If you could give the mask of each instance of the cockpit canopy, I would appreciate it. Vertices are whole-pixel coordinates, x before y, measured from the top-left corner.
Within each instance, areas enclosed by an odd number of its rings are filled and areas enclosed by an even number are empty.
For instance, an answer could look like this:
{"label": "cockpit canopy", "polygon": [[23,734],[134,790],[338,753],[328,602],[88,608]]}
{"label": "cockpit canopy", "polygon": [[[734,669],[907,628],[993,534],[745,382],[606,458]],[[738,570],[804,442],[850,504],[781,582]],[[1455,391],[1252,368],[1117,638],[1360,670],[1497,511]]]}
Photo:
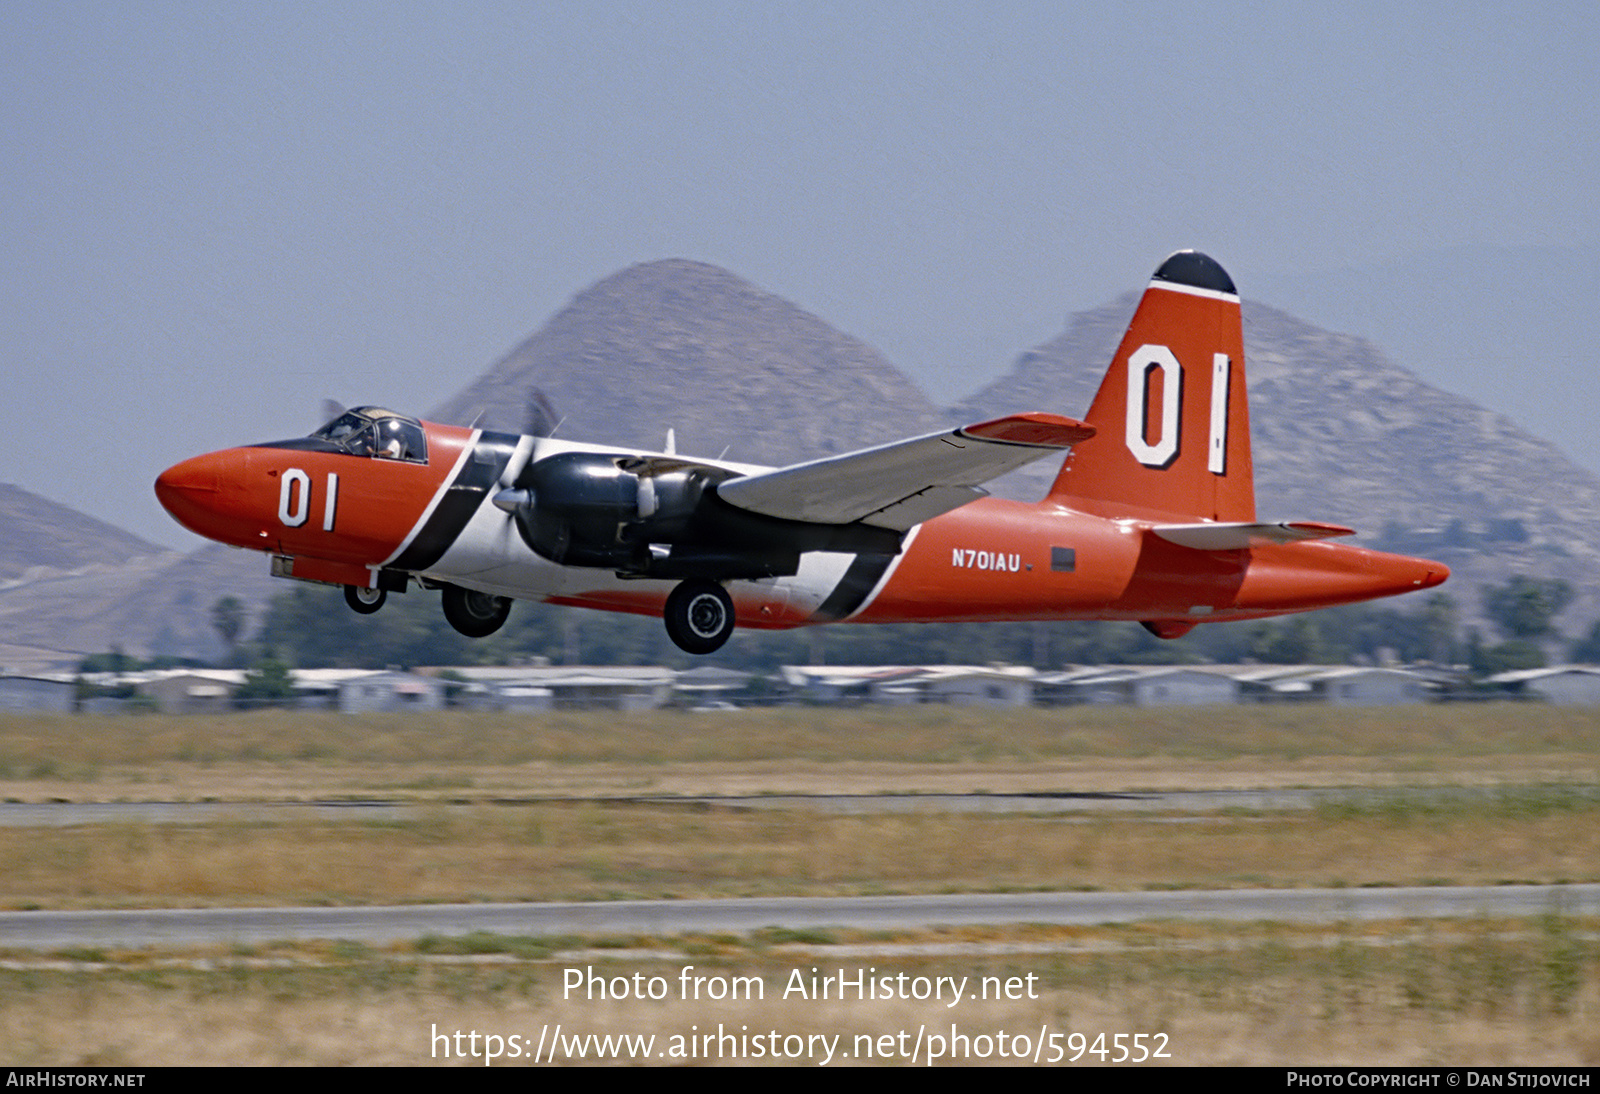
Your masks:
{"label": "cockpit canopy", "polygon": [[311,436],[330,442],[342,450],[353,455],[423,463],[427,460],[426,439],[420,421],[382,408],[366,406],[350,409]]}

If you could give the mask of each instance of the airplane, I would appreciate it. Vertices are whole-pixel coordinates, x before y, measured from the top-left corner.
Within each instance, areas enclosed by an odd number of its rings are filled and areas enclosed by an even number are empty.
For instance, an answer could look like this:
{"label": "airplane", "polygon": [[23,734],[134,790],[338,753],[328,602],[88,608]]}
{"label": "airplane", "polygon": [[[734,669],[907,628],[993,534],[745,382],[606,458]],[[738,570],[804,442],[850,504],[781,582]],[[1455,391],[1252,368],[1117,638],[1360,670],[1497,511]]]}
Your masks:
{"label": "airplane", "polygon": [[[161,503],[183,527],[228,545],[267,552],[274,576],[342,586],[350,608],[368,614],[410,587],[439,590],[445,618],[461,633],[482,638],[503,626],[515,598],[661,616],[674,643],[694,655],[715,652],[738,626],[778,629],[829,623],[1078,620],[1136,620],[1160,638],[1177,638],[1201,623],[1256,619],[1405,593],[1440,585],[1450,573],[1441,563],[1329,542],[1354,531],[1319,521],[1261,523],[1256,515],[1239,295],[1228,273],[1206,254],[1180,250],[1158,267],[1083,421],[1045,412],[1021,413],[777,469],[680,455],[671,441],[659,452],[559,440],[546,429],[523,435],[428,422],[374,406],[351,409],[308,437],[228,449],[183,461],[159,475],[154,488]],[[1029,462],[1063,458],[1047,496],[1035,504],[989,497],[982,484]]]}

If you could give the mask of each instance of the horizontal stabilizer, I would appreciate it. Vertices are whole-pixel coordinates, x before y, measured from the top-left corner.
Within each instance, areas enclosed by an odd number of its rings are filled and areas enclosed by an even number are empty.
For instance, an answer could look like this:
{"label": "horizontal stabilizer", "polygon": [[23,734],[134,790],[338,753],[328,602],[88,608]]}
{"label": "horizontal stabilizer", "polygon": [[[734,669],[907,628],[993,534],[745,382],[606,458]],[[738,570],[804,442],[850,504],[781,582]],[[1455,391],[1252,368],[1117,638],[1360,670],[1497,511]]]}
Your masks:
{"label": "horizontal stabilizer", "polygon": [[980,484],[1032,461],[1063,450],[1094,435],[1093,428],[1074,420],[1047,413],[1021,414],[725,481],[717,486],[718,496],[731,505],[774,518],[828,524],[847,524],[859,521],[900,532],[986,495]]}
{"label": "horizontal stabilizer", "polygon": [[1156,535],[1172,543],[1199,550],[1234,550],[1269,544],[1276,544],[1353,535],[1355,530],[1341,526],[1318,522],[1260,523],[1231,523],[1201,522],[1197,523],[1155,525],[1150,530]]}

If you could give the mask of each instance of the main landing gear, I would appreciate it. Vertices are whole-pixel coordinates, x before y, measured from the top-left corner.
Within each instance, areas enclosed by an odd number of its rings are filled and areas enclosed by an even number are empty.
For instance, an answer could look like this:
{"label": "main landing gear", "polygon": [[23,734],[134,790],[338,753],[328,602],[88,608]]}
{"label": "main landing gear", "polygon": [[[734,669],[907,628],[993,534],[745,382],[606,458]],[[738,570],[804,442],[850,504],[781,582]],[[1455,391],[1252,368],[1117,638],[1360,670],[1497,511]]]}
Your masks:
{"label": "main landing gear", "polygon": [[[706,579],[690,579],[680,583],[667,598],[664,619],[669,636],[680,648],[692,654],[701,655],[715,652],[727,642],[737,624],[732,599],[721,584]],[[510,598],[476,591],[445,583],[441,590],[441,604],[445,617],[454,629],[468,637],[481,638],[497,632],[507,621],[512,603]],[[374,614],[386,603],[387,593],[384,589],[345,585],[344,596],[350,608],[361,614]]]}
{"label": "main landing gear", "polygon": [[735,626],[735,613],[731,598],[722,585],[705,579],[685,580],[673,590],[666,601],[664,619],[669,636],[680,648],[692,654],[702,655],[712,653],[726,643]]}
{"label": "main landing gear", "polygon": [[[481,638],[498,631],[508,619],[512,602],[509,598],[478,592],[447,584],[442,587],[441,603],[445,617],[454,629],[468,637]],[[364,615],[373,614],[385,605],[388,593],[383,589],[344,585],[344,598],[350,609]]]}
{"label": "main landing gear", "polygon": [[487,636],[499,630],[508,618],[512,602],[510,598],[479,592],[448,584],[443,586],[441,601],[445,617],[455,630],[469,637],[478,638]]}

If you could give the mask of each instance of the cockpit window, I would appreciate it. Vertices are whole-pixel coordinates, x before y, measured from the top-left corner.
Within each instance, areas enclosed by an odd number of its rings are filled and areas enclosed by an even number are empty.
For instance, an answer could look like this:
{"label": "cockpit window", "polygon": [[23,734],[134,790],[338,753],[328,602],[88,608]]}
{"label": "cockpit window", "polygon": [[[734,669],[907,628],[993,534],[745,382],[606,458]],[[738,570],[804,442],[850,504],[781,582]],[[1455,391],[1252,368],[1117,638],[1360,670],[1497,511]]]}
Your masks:
{"label": "cockpit window", "polygon": [[427,459],[425,434],[419,422],[415,419],[376,407],[362,407],[349,410],[312,435],[333,443],[352,455],[424,463]]}

